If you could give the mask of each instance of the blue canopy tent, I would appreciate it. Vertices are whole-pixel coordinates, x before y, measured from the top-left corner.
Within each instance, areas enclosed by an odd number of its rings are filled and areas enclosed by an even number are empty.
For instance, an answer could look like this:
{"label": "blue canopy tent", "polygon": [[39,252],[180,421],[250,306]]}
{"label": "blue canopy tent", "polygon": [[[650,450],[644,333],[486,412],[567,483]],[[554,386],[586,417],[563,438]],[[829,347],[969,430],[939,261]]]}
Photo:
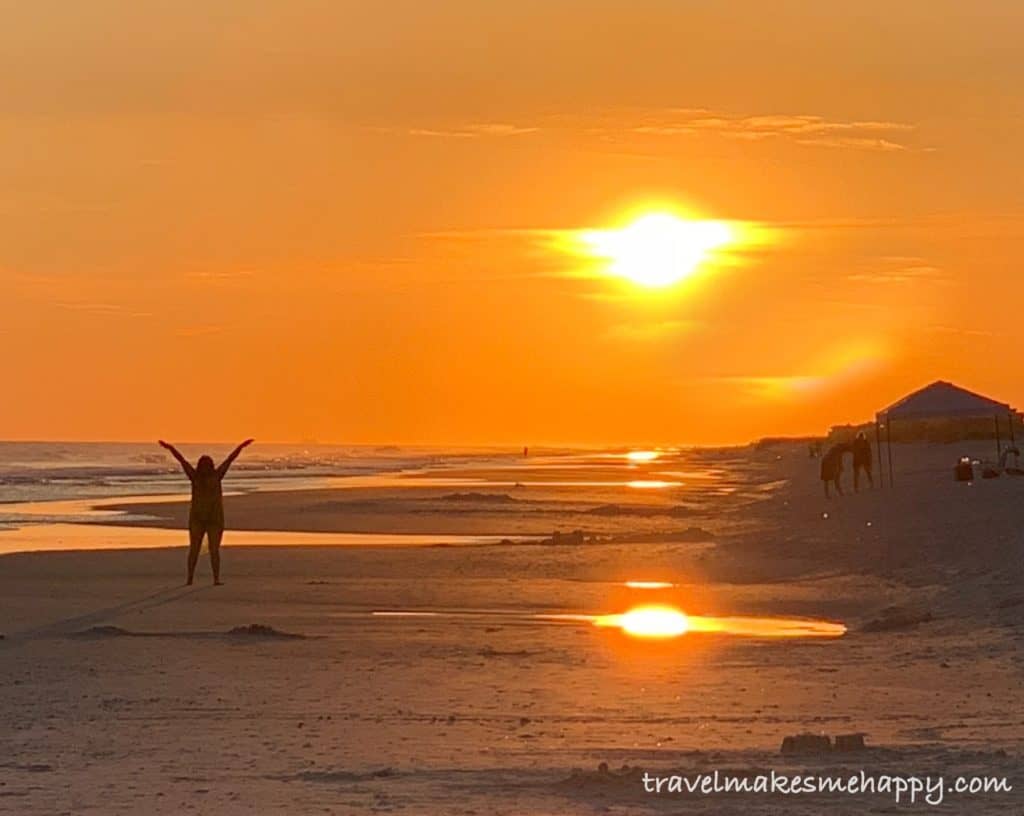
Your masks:
{"label": "blue canopy tent", "polygon": [[1013,425],[1014,411],[1009,404],[990,399],[945,381],[936,381],[896,402],[876,414],[876,441],[881,475],[882,447],[881,427],[885,428],[886,445],[888,454],[889,486],[893,485],[893,467],[891,426],[894,421],[912,421],[917,420],[994,417],[997,457],[1001,455],[1000,416],[1007,415],[1009,423],[1009,435],[1011,443],[1015,442]]}

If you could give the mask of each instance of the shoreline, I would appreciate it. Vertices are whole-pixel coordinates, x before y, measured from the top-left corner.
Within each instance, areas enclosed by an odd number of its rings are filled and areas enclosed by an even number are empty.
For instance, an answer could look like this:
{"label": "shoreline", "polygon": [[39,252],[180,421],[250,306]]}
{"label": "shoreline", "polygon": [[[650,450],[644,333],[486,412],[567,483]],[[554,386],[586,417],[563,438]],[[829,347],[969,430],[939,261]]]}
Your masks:
{"label": "shoreline", "polygon": [[[94,522],[35,524],[0,531],[0,556],[55,552],[107,552],[151,550],[188,550],[188,530],[174,527],[138,526],[129,523],[113,524]],[[509,542],[501,536],[459,536],[425,533],[308,532],[281,530],[227,530],[222,546],[231,550],[274,548],[317,548],[418,549],[434,547],[471,547],[500,545],[504,542],[517,545],[529,542]],[[244,537],[244,541],[235,544],[232,539]],[[15,537],[20,542],[8,544]]]}

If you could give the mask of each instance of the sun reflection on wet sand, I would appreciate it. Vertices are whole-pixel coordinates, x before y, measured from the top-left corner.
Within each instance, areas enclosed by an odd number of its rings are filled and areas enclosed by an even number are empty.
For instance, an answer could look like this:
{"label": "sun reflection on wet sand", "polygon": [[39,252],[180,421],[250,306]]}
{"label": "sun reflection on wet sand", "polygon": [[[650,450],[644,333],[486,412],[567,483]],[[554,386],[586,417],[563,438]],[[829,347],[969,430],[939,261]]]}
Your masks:
{"label": "sun reflection on wet sand", "polygon": [[630,635],[637,637],[660,638],[676,637],[691,632],[712,633],[761,638],[833,638],[843,636],[847,630],[845,625],[833,622],[794,618],[729,616],[724,617],[687,615],[673,606],[637,606],[624,613],[592,616],[594,626],[617,628]]}
{"label": "sun reflection on wet sand", "polygon": [[371,612],[342,612],[335,615],[361,617],[367,615],[380,618],[416,618],[494,620],[560,624],[583,624],[600,628],[617,629],[630,636],[642,639],[672,639],[687,634],[715,634],[768,639],[813,638],[837,638],[846,634],[847,628],[843,623],[801,618],[689,615],[676,607],[665,604],[650,604],[634,607],[622,613],[602,614],[570,613],[517,613],[512,611],[471,609],[427,610],[375,610]]}
{"label": "sun reflection on wet sand", "polygon": [[708,617],[690,616],[691,632],[716,632],[733,635],[768,638],[831,638],[840,637],[846,634],[848,628],[842,623],[795,618],[757,617],[732,616],[728,617]]}
{"label": "sun reflection on wet sand", "polygon": [[604,615],[596,617],[594,624],[599,627],[615,627],[635,637],[658,639],[679,637],[690,630],[689,618],[682,612],[672,607],[662,606],[645,606],[632,609],[622,614]]}

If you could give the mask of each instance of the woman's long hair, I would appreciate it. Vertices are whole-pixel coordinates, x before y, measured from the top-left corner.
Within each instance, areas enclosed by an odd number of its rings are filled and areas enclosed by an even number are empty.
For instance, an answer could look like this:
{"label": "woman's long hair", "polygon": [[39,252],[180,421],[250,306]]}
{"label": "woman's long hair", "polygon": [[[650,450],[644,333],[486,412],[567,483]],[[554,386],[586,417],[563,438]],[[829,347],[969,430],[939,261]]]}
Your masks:
{"label": "woman's long hair", "polygon": [[196,469],[198,474],[205,476],[212,474],[215,470],[215,466],[212,458],[208,455],[202,455],[197,462]]}

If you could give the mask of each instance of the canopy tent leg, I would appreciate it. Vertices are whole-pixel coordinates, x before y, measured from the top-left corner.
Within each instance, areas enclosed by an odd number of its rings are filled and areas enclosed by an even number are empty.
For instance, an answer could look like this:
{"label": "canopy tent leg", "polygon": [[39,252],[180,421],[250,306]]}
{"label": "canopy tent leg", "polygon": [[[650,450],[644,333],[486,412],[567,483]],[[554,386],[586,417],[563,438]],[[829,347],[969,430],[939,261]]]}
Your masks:
{"label": "canopy tent leg", "polygon": [[875,426],[876,446],[877,455],[876,459],[878,463],[879,487],[884,487],[884,473],[882,465],[882,452],[881,433],[879,423],[876,418]]}
{"label": "canopy tent leg", "polygon": [[886,436],[888,453],[889,483],[890,487],[894,486],[893,469],[892,440],[891,437],[891,418],[887,416],[885,425],[886,429]]}

